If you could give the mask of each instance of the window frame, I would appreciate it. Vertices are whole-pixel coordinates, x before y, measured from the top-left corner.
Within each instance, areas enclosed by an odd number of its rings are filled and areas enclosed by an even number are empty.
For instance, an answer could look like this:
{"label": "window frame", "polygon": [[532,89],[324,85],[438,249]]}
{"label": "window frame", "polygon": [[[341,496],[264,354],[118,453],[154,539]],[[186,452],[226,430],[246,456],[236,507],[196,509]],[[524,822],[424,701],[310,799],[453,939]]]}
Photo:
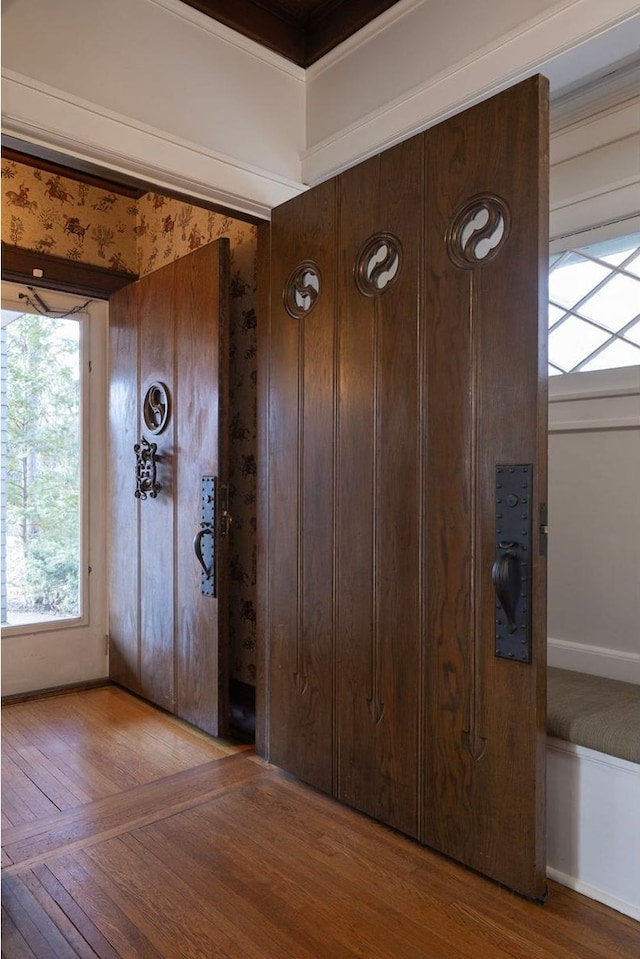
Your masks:
{"label": "window frame", "polygon": [[[2,624],[2,640],[32,636],[64,638],[63,633],[90,632],[97,623],[106,633],[106,598],[99,580],[106,581],[106,501],[104,475],[106,468],[106,426],[104,430],[105,442],[95,442],[96,434],[103,432],[102,427],[94,431],[93,424],[104,423],[106,416],[106,374],[105,349],[99,346],[107,324],[106,302],[92,300],[87,309],[71,317],[79,323],[80,397],[80,505],[79,615],[21,624]],[[38,313],[23,301],[18,299],[18,293],[27,291],[23,285],[2,282],[2,308],[23,313]],[[39,292],[49,306],[58,311],[87,303],[87,298],[42,288]]]}
{"label": "window frame", "polygon": [[[569,370],[563,370],[548,356],[549,368],[553,367],[556,372],[548,374],[551,381],[568,376],[576,376],[601,370],[583,370],[578,368],[594,359],[616,341],[635,343],[626,339],[624,335],[627,329],[634,326],[638,321],[639,313],[617,331],[611,331],[596,319],[580,315],[579,307],[612,280],[611,276],[606,276],[596,286],[570,307],[563,307],[551,302],[551,296],[547,298],[548,308],[553,305],[556,309],[564,311],[564,315],[560,317],[548,327],[548,335],[558,329],[573,316],[580,321],[606,333],[606,339]],[[549,248],[549,258],[555,258],[548,266],[549,275],[560,265],[565,255],[574,253],[580,255],[584,249],[603,242],[632,235],[640,231],[640,217],[634,216],[579,233],[557,238],[551,241]],[[613,274],[627,275],[637,281],[636,274],[626,273],[623,267],[615,267],[603,261],[603,265]],[[602,367],[602,371],[628,368],[627,367]],[[639,364],[629,364],[629,368],[636,368]]]}

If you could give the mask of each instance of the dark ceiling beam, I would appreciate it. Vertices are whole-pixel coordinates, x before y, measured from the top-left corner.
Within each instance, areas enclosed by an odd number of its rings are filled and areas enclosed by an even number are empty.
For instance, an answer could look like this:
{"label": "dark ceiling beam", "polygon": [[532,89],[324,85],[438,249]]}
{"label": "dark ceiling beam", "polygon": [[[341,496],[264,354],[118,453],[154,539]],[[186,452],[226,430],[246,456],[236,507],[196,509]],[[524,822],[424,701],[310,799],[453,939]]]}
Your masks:
{"label": "dark ceiling beam", "polygon": [[260,44],[301,66],[305,66],[305,34],[295,25],[288,22],[251,0],[183,0],[187,5],[218,21]]}
{"label": "dark ceiling beam", "polygon": [[329,9],[325,15],[318,18],[316,22],[310,21],[306,27],[306,56],[304,66],[309,66],[395,4],[398,0],[344,0]]}
{"label": "dark ceiling beam", "polygon": [[266,0],[183,0],[187,5],[220,22],[301,66],[308,67],[375,18],[395,4],[398,0],[333,0],[320,4],[303,0],[288,3]]}

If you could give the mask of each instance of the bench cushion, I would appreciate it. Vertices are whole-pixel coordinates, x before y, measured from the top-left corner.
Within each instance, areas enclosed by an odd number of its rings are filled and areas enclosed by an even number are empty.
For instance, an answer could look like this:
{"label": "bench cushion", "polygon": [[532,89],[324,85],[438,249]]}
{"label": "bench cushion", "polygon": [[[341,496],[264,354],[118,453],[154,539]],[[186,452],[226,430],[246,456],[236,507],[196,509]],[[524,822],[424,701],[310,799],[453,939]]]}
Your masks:
{"label": "bench cushion", "polygon": [[548,670],[547,699],[547,730],[548,734],[572,743],[640,764],[640,685],[551,667]]}

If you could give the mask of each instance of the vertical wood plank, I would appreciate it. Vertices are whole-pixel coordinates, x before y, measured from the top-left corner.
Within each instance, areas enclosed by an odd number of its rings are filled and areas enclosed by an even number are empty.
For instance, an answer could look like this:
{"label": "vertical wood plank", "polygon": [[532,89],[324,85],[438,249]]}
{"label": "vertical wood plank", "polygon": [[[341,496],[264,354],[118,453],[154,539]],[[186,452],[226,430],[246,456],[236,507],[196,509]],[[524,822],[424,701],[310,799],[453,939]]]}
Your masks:
{"label": "vertical wood plank", "polygon": [[110,533],[108,575],[109,579],[109,669],[111,679],[136,692],[140,691],[139,605],[138,502],[135,498],[134,446],[139,440],[138,430],[137,305],[137,286],[133,284],[112,295],[109,302],[109,357],[110,371],[108,412],[110,441],[109,454],[109,501]]}
{"label": "vertical wood plank", "polygon": [[[270,387],[268,420],[269,440],[269,575],[267,615],[271,651],[270,674],[270,759],[316,786],[331,792],[333,776],[333,627],[332,604],[333,576],[333,388],[335,288],[335,180],[300,198],[275,210],[272,222],[272,287],[269,343]],[[314,260],[320,275],[320,292],[313,310],[300,319],[289,315],[283,304],[283,290],[292,271],[307,260]]]}
{"label": "vertical wood plank", "polygon": [[228,483],[228,362],[229,338],[228,334],[229,240],[225,239],[201,248],[175,263],[174,288],[176,350],[175,355],[175,502],[176,666],[176,714],[213,735],[221,735],[226,731],[228,707],[227,590],[227,537],[216,533],[217,597],[202,596],[200,567],[194,554],[193,539],[201,523],[201,479],[203,475],[216,475],[219,486]]}
{"label": "vertical wood plank", "polygon": [[[499,463],[533,463],[537,483],[531,507],[536,533],[539,501],[546,496],[546,433],[541,386],[546,299],[539,279],[546,271],[546,187],[547,180],[545,82],[537,77],[427,132],[427,185],[432,204],[427,214],[427,283],[429,448],[428,522],[433,561],[427,564],[430,624],[427,677],[430,690],[428,738],[425,842],[534,898],[544,891],[544,733],[545,645],[544,564],[535,539],[530,553],[535,577],[533,662],[530,666],[494,658],[495,597],[490,577],[495,548],[495,466]],[[504,200],[511,212],[511,230],[496,256],[465,270],[450,259],[443,241],[461,204],[480,194],[494,194]]]}
{"label": "vertical wood plank", "polygon": [[[338,493],[337,649],[339,798],[412,835],[417,835],[419,756],[419,686],[422,644],[419,587],[420,498],[419,319],[419,280],[421,257],[422,139],[415,138],[340,176],[340,302]],[[353,280],[358,251],[374,233],[391,232],[401,246],[397,279],[381,292],[366,297]]]}
{"label": "vertical wood plank", "polygon": [[140,691],[146,698],[171,711],[174,706],[174,515],[176,459],[173,410],[163,431],[155,436],[145,427],[142,414],[142,401],[149,386],[155,382],[162,382],[168,389],[171,403],[175,405],[174,362],[174,321],[173,297],[175,284],[175,264],[169,264],[136,283],[138,294],[140,376],[140,413],[137,432],[157,444],[159,495],[140,502]]}
{"label": "vertical wood plank", "polygon": [[270,646],[267,640],[270,629],[268,601],[270,568],[269,523],[270,504],[269,493],[270,434],[269,427],[270,393],[270,353],[269,340],[271,305],[271,224],[266,222],[259,225],[257,230],[258,250],[258,266],[257,281],[258,297],[257,320],[258,363],[257,402],[257,437],[259,466],[257,478],[257,524],[256,537],[257,583],[256,599],[257,604],[256,645],[257,666],[256,689],[256,725],[255,746],[258,754],[269,760],[269,748],[270,686],[267,679],[269,672]]}

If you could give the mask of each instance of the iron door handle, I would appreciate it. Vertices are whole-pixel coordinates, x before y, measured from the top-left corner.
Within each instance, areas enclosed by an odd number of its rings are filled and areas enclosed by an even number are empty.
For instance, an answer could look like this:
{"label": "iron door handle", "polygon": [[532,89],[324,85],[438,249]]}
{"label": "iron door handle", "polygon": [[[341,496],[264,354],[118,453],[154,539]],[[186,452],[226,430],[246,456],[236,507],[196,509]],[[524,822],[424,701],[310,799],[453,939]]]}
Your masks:
{"label": "iron door handle", "polygon": [[511,542],[501,542],[498,547],[506,551],[496,559],[492,568],[492,579],[497,598],[507,618],[509,628],[512,633],[517,629],[515,618],[517,604],[520,587],[520,577],[518,557],[514,548],[518,544]]}
{"label": "iron door handle", "polygon": [[213,542],[212,560],[210,565],[207,565],[202,552],[202,540],[207,535],[214,537],[214,530],[209,526],[204,526],[194,535],[193,546],[195,555],[207,579],[211,579],[215,564],[215,538]]}

